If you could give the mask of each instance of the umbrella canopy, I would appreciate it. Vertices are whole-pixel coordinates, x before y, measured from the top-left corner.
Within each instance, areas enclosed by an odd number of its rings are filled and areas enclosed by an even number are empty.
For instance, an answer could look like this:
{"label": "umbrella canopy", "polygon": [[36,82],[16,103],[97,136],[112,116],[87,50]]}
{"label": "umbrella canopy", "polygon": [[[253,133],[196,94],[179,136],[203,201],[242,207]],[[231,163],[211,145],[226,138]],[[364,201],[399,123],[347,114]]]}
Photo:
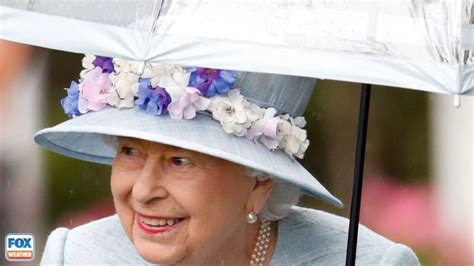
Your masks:
{"label": "umbrella canopy", "polygon": [[66,51],[130,59],[146,62],[190,65],[226,69],[294,75],[383,85],[454,94],[474,94],[474,19],[472,15],[473,0],[445,0],[423,1],[401,0],[378,1],[358,0],[330,0],[307,1],[285,0],[181,0],[165,1],[153,0],[131,1],[109,0],[94,1],[88,0],[0,0],[0,38],[6,40]]}

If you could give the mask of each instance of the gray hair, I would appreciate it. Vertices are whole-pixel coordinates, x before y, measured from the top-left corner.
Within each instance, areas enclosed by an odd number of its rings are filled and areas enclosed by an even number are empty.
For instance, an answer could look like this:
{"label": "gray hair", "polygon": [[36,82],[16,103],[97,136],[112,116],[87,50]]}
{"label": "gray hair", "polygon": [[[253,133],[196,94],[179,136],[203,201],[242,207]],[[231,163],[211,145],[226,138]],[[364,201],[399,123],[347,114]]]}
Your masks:
{"label": "gray hair", "polygon": [[261,220],[268,221],[275,221],[283,219],[288,213],[291,207],[297,204],[301,195],[301,189],[295,185],[288,183],[280,181],[274,178],[270,175],[260,171],[251,168],[247,168],[247,172],[250,177],[256,178],[261,181],[269,179],[272,179],[273,185],[269,196],[268,197],[262,210],[258,215]]}

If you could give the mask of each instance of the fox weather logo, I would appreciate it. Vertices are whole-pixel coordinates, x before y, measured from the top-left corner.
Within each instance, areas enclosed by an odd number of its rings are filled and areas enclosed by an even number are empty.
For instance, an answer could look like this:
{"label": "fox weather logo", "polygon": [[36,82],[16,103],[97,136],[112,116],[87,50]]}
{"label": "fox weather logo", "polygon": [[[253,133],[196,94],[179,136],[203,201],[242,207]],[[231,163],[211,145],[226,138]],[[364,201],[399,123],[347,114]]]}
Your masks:
{"label": "fox weather logo", "polygon": [[6,235],[5,240],[5,256],[6,260],[11,261],[33,261],[35,254],[35,238],[33,234],[23,233],[12,233]]}

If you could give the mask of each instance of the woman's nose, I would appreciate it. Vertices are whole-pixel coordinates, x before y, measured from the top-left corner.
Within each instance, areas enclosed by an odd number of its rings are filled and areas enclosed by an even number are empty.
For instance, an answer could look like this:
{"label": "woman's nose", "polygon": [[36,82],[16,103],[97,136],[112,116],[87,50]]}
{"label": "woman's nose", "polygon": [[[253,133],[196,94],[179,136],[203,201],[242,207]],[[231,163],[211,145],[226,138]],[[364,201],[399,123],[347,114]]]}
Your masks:
{"label": "woman's nose", "polygon": [[156,201],[167,197],[168,193],[164,185],[163,178],[163,168],[161,165],[160,160],[156,159],[148,158],[138,177],[135,181],[133,186],[132,195],[133,199],[142,204],[150,204]]}

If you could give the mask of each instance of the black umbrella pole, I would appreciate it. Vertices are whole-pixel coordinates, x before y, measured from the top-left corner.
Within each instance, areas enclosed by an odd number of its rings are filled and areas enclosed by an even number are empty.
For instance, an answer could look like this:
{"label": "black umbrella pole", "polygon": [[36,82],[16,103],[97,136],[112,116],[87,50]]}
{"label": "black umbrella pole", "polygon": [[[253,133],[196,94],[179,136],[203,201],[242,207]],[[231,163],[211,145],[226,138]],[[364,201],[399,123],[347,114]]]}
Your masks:
{"label": "black umbrella pole", "polygon": [[359,118],[357,135],[357,139],[355,161],[351,207],[349,230],[346,259],[346,265],[351,266],[355,265],[359,220],[362,189],[363,179],[363,175],[365,156],[366,142],[368,122],[369,109],[371,88],[371,84],[363,84],[362,86],[359,110]]}

